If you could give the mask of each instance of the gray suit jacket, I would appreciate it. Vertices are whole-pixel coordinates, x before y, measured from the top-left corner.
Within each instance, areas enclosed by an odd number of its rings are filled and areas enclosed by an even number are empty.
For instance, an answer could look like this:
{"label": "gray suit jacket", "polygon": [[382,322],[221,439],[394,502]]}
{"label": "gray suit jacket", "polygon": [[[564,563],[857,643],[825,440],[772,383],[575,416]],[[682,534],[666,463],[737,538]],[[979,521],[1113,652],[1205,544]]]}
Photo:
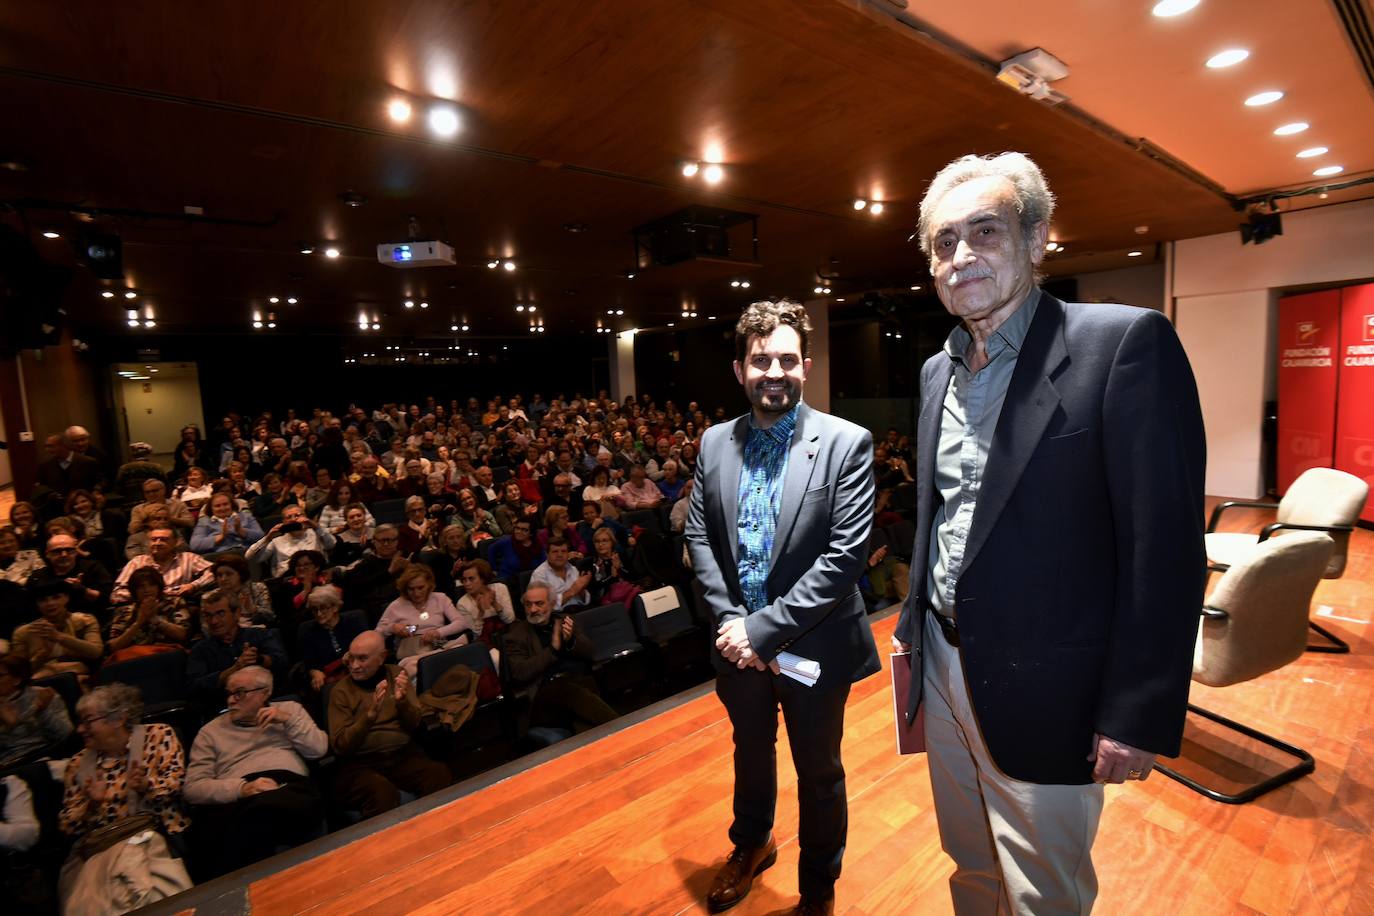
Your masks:
{"label": "gray suit jacket", "polygon": [[[803,403],[799,409],[783,487],[767,587],[768,606],[747,615],[738,578],[738,486],[749,423],[748,415],[709,428],[703,435],[685,531],[694,570],[717,625],[735,617],[744,617],[751,644],[761,659],[769,662],[782,649],[821,663],[820,687],[855,681],[878,671],[880,666],[857,581],[865,569],[874,505],[871,434],[855,424],[815,410]],[[735,667],[713,649],[713,660],[721,670]]]}

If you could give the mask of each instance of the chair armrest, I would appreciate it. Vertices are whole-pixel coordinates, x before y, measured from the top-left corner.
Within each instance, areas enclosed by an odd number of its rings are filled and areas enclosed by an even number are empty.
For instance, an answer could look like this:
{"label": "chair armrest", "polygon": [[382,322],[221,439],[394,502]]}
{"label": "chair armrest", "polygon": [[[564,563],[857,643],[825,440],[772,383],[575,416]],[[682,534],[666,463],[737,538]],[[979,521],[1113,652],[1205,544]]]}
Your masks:
{"label": "chair armrest", "polygon": [[1210,620],[1221,620],[1229,618],[1229,613],[1221,609],[1213,607],[1208,605],[1204,605],[1201,610],[1201,615]]}
{"label": "chair armrest", "polygon": [[1271,535],[1280,530],[1293,530],[1314,531],[1330,533],[1353,533],[1354,527],[1349,525],[1327,526],[1304,525],[1275,522],[1263,528],[1258,538],[1261,542],[1268,539]]}
{"label": "chair armrest", "polygon": [[1211,515],[1206,529],[1208,533],[1214,532],[1222,514],[1227,509],[1240,507],[1249,508],[1266,508],[1275,509],[1279,508],[1279,503],[1238,501],[1225,501],[1215,507]]}

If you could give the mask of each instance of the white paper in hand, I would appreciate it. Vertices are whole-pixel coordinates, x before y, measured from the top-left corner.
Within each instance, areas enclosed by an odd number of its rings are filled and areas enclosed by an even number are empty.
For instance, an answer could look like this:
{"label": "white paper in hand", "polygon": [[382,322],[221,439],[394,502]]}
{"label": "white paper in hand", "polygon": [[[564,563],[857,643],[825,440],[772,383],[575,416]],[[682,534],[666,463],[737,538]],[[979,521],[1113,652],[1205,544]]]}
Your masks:
{"label": "white paper in hand", "polygon": [[809,687],[814,685],[820,677],[821,670],[818,662],[784,651],[778,653],[775,657],[780,669],[780,673],[789,677]]}

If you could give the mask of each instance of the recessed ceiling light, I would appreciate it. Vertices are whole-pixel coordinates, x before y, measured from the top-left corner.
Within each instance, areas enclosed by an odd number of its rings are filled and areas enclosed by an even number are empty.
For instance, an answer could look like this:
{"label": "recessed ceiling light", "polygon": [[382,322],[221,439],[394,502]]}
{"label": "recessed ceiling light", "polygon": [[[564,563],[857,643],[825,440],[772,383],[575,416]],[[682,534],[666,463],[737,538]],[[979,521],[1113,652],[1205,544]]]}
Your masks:
{"label": "recessed ceiling light", "polygon": [[414,308],[415,304],[414,300],[406,299],[403,304],[405,308],[410,309]]}
{"label": "recessed ceiling light", "polygon": [[681,174],[685,177],[693,177],[698,173],[700,166],[698,162],[694,161],[685,161],[680,164]]}
{"label": "recessed ceiling light", "polygon": [[740,282],[741,288],[747,289],[751,287],[751,283],[747,279]]}
{"label": "recessed ceiling light", "polygon": [[408,122],[412,114],[412,108],[409,102],[405,99],[395,98],[388,105],[388,114],[391,119],[398,123],[403,123]]}
{"label": "recessed ceiling light", "polygon": [[152,328],[156,326],[156,322],[153,318],[148,318],[143,322],[144,328]]}
{"label": "recessed ceiling light", "polygon": [[298,300],[296,297],[288,297],[286,300],[287,304],[293,305],[297,304]]}
{"label": "recessed ceiling light", "polygon": [[524,312],[525,308],[524,304],[517,304],[514,309],[518,312]]}
{"label": "recessed ceiling light", "polygon": [[106,290],[101,293],[102,298],[109,299],[114,298],[115,295],[112,291]]}
{"label": "recessed ceiling light", "polygon": [[421,301],[418,306],[422,309],[429,309],[429,304],[425,301]]}
{"label": "recessed ceiling light", "polygon": [[137,298],[137,292],[133,290],[129,290],[125,292],[124,297],[129,300]]}
{"label": "recessed ceiling light", "polygon": [[306,255],[313,254],[314,250],[314,246],[307,244],[301,244],[299,248],[300,253]]}
{"label": "recessed ceiling light", "polygon": [[453,324],[450,326],[450,330],[455,332],[458,331],[458,326],[457,324]]}
{"label": "recessed ceiling light", "polygon": [[47,239],[55,239],[60,238],[60,233],[52,230],[42,232],[43,237]]}
{"label": "recessed ceiling light", "polygon": [[738,288],[740,285],[740,281],[737,279],[731,281],[730,285],[735,288]]}
{"label": "recessed ceiling light", "polygon": [[876,201],[869,204],[869,212],[873,215],[880,215],[884,209],[884,203]]}
{"label": "recessed ceiling light", "polygon": [[326,248],[324,251],[325,256],[330,259],[337,259],[340,255],[339,249],[331,246]]}
{"label": "recessed ceiling light", "polygon": [[1256,94],[1246,99],[1244,104],[1248,107],[1258,107],[1274,103],[1283,98],[1284,94],[1283,91],[1271,90]]}
{"label": "recessed ceiling light", "polygon": [[140,323],[136,318],[128,319],[127,323],[129,327],[138,327]]}
{"label": "recessed ceiling light", "polygon": [[921,289],[921,285],[913,285],[909,287],[911,291],[918,291]]}
{"label": "recessed ceiling light", "polygon": [[469,331],[470,326],[467,324],[463,324],[461,327],[461,331],[465,332]]}
{"label": "recessed ceiling light", "polygon": [[431,108],[428,119],[430,129],[437,135],[441,137],[451,137],[459,131],[459,121],[457,111],[450,106],[442,105]]}
{"label": "recessed ceiling light", "polygon": [[373,330],[379,330],[380,328],[380,323],[374,322],[371,326],[372,331]]}
{"label": "recessed ceiling light", "polygon": [[1281,126],[1275,129],[1273,133],[1278,136],[1287,136],[1299,133],[1308,129],[1310,125],[1306,122],[1293,122]]}
{"label": "recessed ceiling light", "polygon": [[864,199],[860,198],[854,200],[852,205],[854,210],[858,211],[862,211],[868,206],[868,202]]}
{"label": "recessed ceiling light", "polygon": [[278,296],[269,297],[269,303],[274,304],[278,304],[280,300]]}
{"label": "recessed ceiling light", "polygon": [[1327,177],[1338,174],[1344,171],[1344,167],[1339,165],[1332,165],[1316,169],[1312,174],[1317,177]]}
{"label": "recessed ceiling light", "polygon": [[1322,155],[1328,152],[1328,148],[1324,146],[1319,146],[1315,147],[1309,148],[1300,151],[1296,154],[1297,158],[1311,158]]}
{"label": "recessed ceiling light", "polygon": [[1160,0],[1152,9],[1153,15],[1160,18],[1167,18],[1177,16],[1192,10],[1199,4],[1201,0]]}
{"label": "recessed ceiling light", "polygon": [[252,323],[252,327],[255,329],[261,329],[263,326],[263,322],[259,320],[254,320]]}
{"label": "recessed ceiling light", "polygon": [[1059,247],[1057,243],[1053,241],[1046,242],[1045,250],[1048,252],[1052,252],[1056,251]]}
{"label": "recessed ceiling light", "polygon": [[504,260],[502,264],[503,269],[508,272],[513,272],[516,268],[516,264],[511,260]]}
{"label": "recessed ceiling light", "polygon": [[1143,252],[1138,250],[1135,250],[1127,252],[1127,256],[1133,258],[1142,256]]}
{"label": "recessed ceiling light", "polygon": [[704,180],[710,184],[715,184],[720,182],[723,178],[724,173],[721,165],[713,163],[706,166],[702,173]]}
{"label": "recessed ceiling light", "polygon": [[128,309],[127,312],[127,318],[136,322],[138,314],[136,309]]}
{"label": "recessed ceiling light", "polygon": [[842,302],[846,301],[845,297],[836,297],[835,301],[838,302]]}
{"label": "recessed ceiling light", "polygon": [[1240,63],[1249,57],[1249,50],[1236,48],[1222,51],[1214,55],[1206,61],[1206,67],[1213,69],[1218,69],[1230,67]]}

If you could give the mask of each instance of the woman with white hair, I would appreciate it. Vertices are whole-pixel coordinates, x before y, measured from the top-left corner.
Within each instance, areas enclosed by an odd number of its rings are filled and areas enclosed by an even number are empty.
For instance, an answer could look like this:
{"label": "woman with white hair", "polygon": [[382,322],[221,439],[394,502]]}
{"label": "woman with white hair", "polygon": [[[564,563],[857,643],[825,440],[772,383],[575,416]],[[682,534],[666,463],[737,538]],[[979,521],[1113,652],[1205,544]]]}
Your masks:
{"label": "woman with white hair", "polygon": [[297,653],[300,659],[300,670],[309,692],[318,695],[325,685],[339,679],[348,673],[344,660],[349,646],[355,637],[366,629],[366,622],[357,614],[343,616],[343,593],[336,585],[321,585],[313,589],[305,602],[311,618],[301,625],[297,642]]}

